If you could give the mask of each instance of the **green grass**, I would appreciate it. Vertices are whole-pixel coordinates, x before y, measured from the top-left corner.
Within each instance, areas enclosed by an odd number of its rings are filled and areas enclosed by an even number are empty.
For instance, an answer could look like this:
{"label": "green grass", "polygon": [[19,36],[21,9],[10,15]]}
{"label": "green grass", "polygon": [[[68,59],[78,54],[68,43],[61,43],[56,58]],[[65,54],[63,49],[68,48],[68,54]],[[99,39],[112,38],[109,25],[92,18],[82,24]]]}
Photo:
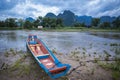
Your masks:
{"label": "green grass", "polygon": [[16,51],[14,49],[10,48],[10,53],[11,51],[13,55],[16,55]]}
{"label": "green grass", "polygon": [[105,62],[106,63],[100,62],[98,60],[97,64],[98,62],[98,65],[105,69],[113,71],[112,72],[112,76],[114,80],[119,80],[120,78],[120,59],[118,58],[116,58],[114,62],[109,63]]}
{"label": "green grass", "polygon": [[[64,27],[60,29],[50,29],[52,31],[62,31],[75,32],[75,31],[79,32],[84,31],[88,31],[101,32],[112,32],[110,31],[115,32],[119,32],[120,30],[118,29],[105,29],[93,28],[79,27]],[[49,31],[49,29],[46,29],[47,30]]]}
{"label": "green grass", "polygon": [[0,27],[0,30],[22,30],[22,28],[18,27],[17,28],[15,27],[12,28],[8,27]]}
{"label": "green grass", "polygon": [[[59,28],[52,29],[54,28],[43,28],[42,31],[52,31],[65,32],[63,31],[68,32],[76,32],[87,31],[100,32],[120,32],[120,30],[118,29],[107,29],[93,28],[79,27],[74,27],[67,26]],[[26,29],[19,27],[16,28],[16,27],[11,28],[7,27],[0,27],[0,30],[40,30],[38,28],[34,28]]]}
{"label": "green grass", "polygon": [[119,80],[120,78],[120,72],[118,71],[113,71],[112,74],[113,79],[115,80]]}

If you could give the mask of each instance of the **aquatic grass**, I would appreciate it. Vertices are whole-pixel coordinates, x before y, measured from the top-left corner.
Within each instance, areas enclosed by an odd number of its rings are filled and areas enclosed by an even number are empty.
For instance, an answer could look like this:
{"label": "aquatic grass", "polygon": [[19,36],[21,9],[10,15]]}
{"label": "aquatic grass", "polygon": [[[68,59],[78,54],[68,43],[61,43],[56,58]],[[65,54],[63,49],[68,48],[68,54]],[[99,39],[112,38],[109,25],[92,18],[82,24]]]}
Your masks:
{"label": "aquatic grass", "polygon": [[17,51],[17,53],[24,53],[22,52],[24,51],[21,50]]}
{"label": "aquatic grass", "polygon": [[81,48],[85,51],[86,51],[86,48]]}
{"label": "aquatic grass", "polygon": [[107,60],[106,63],[100,62],[98,62],[98,65],[104,68],[110,69],[115,71],[119,71],[120,73],[120,58],[115,58],[115,61],[111,63],[107,63]]}
{"label": "aquatic grass", "polygon": [[28,75],[29,75],[31,70],[30,65],[24,65],[20,68],[22,68],[21,71],[23,71],[23,74]]}
{"label": "aquatic grass", "polygon": [[118,71],[112,71],[112,76],[114,80],[119,80],[120,78],[120,72]]}
{"label": "aquatic grass", "polygon": [[3,70],[8,69],[8,64],[4,62],[3,62],[1,66],[0,65],[0,70]]}
{"label": "aquatic grass", "polygon": [[118,55],[120,54],[120,49],[116,48],[115,50],[115,54]]}
{"label": "aquatic grass", "polygon": [[92,42],[90,45],[90,50],[92,47]]}
{"label": "aquatic grass", "polygon": [[84,51],[83,54],[86,54]]}
{"label": "aquatic grass", "polygon": [[60,80],[69,80],[69,78],[65,76],[64,76],[59,79]]}
{"label": "aquatic grass", "polygon": [[95,71],[95,70],[96,69],[92,68],[91,74],[94,75]]}
{"label": "aquatic grass", "polygon": [[100,58],[94,58],[94,62],[97,63],[99,59]]}
{"label": "aquatic grass", "polygon": [[104,52],[105,54],[109,54],[108,53],[105,49]]}
{"label": "aquatic grass", "polygon": [[77,48],[74,49],[77,50]]}
{"label": "aquatic grass", "polygon": [[99,55],[99,59],[100,58],[103,56]]}
{"label": "aquatic grass", "polygon": [[105,55],[110,57],[111,56],[105,49],[104,52]]}
{"label": "aquatic grass", "polygon": [[25,54],[21,57],[21,60],[27,59],[25,58],[29,55]]}
{"label": "aquatic grass", "polygon": [[27,56],[26,54],[25,54],[21,56],[21,58],[16,61],[11,68],[12,72],[13,71],[21,67],[22,63],[25,59]]}
{"label": "aquatic grass", "polygon": [[15,50],[12,48],[10,48],[9,52],[13,54],[14,55],[18,54],[17,53],[17,50]]}
{"label": "aquatic grass", "polygon": [[21,76],[21,77],[25,75],[29,75],[31,70],[31,69],[30,65],[24,64],[25,65],[20,65],[18,68],[18,73],[15,75],[20,76]]}
{"label": "aquatic grass", "polygon": [[9,54],[7,50],[4,55],[5,57],[9,57]]}
{"label": "aquatic grass", "polygon": [[96,52],[93,53],[96,54]]}
{"label": "aquatic grass", "polygon": [[110,43],[110,46],[119,46],[119,44],[115,43]]}
{"label": "aquatic grass", "polygon": [[14,71],[18,69],[19,69],[21,64],[20,65],[21,61],[19,58],[13,65],[10,70],[10,71]]}
{"label": "aquatic grass", "polygon": [[107,45],[107,43],[104,43],[104,45]]}
{"label": "aquatic grass", "polygon": [[72,56],[75,57],[76,57],[76,55],[80,53],[79,51],[75,50],[73,51],[71,51]]}
{"label": "aquatic grass", "polygon": [[107,61],[109,60],[109,56],[110,57],[112,56],[105,50],[104,49],[105,59]]}
{"label": "aquatic grass", "polygon": [[91,54],[89,54],[89,57],[91,57]]}
{"label": "aquatic grass", "polygon": [[54,49],[52,49],[52,52],[55,54],[57,54],[57,51]]}
{"label": "aquatic grass", "polygon": [[12,53],[15,57],[16,53],[14,50]]}
{"label": "aquatic grass", "polygon": [[13,52],[15,50],[11,48],[10,47],[10,52]]}

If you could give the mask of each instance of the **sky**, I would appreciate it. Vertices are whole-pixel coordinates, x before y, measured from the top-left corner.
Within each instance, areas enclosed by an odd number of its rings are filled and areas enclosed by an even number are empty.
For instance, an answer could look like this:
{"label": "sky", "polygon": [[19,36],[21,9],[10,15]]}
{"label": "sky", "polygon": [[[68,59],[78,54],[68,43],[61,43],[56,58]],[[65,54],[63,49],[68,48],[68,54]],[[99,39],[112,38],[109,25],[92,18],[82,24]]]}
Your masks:
{"label": "sky", "polygon": [[40,16],[44,17],[47,13],[51,12],[55,14],[55,15],[59,15],[58,14],[63,12],[64,10],[68,10],[72,11],[76,15],[80,16],[84,15],[96,17],[107,16],[116,16],[116,17],[120,15],[120,0],[0,0],[0,20],[1,20],[12,17],[13,18],[25,18],[29,17],[38,18],[36,17]]}

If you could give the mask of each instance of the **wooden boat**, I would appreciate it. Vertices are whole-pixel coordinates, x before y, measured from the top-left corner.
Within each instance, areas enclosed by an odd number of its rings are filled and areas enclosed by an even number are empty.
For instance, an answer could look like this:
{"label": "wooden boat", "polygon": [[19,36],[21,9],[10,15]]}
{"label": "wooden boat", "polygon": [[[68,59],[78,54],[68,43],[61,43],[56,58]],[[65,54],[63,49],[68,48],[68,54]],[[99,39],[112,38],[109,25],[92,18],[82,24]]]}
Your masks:
{"label": "wooden boat", "polygon": [[48,49],[48,48],[43,42],[43,41],[38,39],[36,35],[29,35],[27,41],[27,46],[30,51],[37,62],[42,69],[52,78],[58,78],[62,76],[66,75],[69,70],[71,66],[68,64],[63,64],[58,60],[50,49]]}

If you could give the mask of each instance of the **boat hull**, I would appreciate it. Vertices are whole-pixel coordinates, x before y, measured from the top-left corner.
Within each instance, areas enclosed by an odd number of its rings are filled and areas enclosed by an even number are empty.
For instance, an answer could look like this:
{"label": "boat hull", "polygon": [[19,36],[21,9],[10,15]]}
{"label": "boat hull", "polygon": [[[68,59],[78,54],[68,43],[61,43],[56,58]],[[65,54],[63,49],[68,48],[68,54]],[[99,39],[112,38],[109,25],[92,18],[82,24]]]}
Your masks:
{"label": "boat hull", "polygon": [[[37,62],[40,67],[52,78],[58,78],[62,76],[66,75],[69,70],[71,66],[68,64],[62,64],[55,56],[51,50],[47,47],[43,41],[36,38],[36,35],[31,35],[30,34],[26,42],[27,47],[30,52]],[[34,37],[35,36],[34,40],[36,42],[30,42],[30,40],[31,36],[33,36]]]}

